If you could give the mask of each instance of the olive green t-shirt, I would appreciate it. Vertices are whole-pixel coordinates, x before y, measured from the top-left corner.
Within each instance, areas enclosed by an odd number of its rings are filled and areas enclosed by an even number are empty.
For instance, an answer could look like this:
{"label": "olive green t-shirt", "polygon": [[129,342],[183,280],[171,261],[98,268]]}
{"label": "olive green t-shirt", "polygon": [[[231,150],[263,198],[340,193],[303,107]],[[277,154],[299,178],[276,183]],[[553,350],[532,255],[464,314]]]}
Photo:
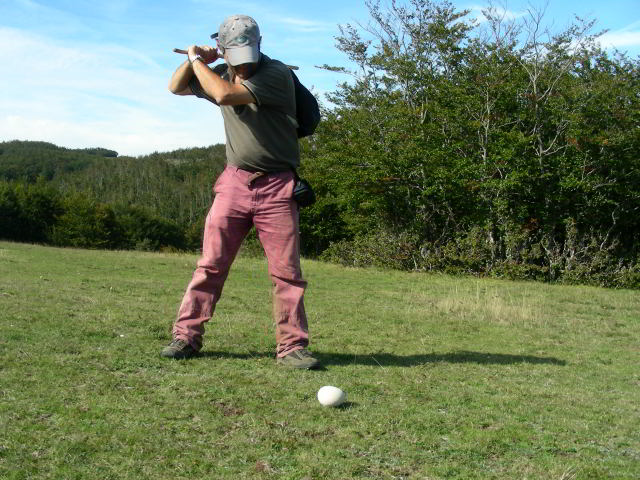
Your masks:
{"label": "olive green t-shirt", "polygon": [[[290,170],[299,166],[299,149],[295,116],[296,112],[294,82],[287,66],[262,54],[256,74],[241,83],[254,95],[255,103],[236,106],[220,106],[224,121],[226,140],[226,156],[228,165],[252,171],[274,172]],[[203,91],[195,75],[189,84],[195,95],[211,100]],[[226,64],[221,64],[212,69],[225,80],[231,80]]]}

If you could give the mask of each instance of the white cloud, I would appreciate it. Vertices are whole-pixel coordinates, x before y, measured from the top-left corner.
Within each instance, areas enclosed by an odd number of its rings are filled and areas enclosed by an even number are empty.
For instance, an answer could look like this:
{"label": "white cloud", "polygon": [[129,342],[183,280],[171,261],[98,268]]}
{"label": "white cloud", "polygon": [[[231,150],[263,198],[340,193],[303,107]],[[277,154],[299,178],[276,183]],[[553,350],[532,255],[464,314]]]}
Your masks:
{"label": "white cloud", "polygon": [[620,49],[627,47],[640,47],[640,31],[617,31],[606,33],[599,38],[600,43],[606,48],[610,48],[614,47]]}
{"label": "white cloud", "polygon": [[[195,146],[204,146],[225,141],[221,118],[215,107],[198,99],[172,96],[167,89],[170,72],[135,50],[116,45],[65,44],[48,37],[0,27],[0,44],[8,46],[0,51],[0,76],[9,88],[0,88],[0,140],[45,140],[64,147],[77,148],[97,146],[113,149],[124,155],[140,155],[152,152]],[[38,52],[38,62],[32,61],[34,52]]]}
{"label": "white cloud", "polygon": [[[524,16],[528,13],[524,12],[515,12],[504,8],[500,6],[494,6],[492,8],[496,16],[506,21],[510,21]],[[469,14],[471,18],[475,18],[479,23],[484,23],[488,21],[483,11],[489,10],[487,6],[476,5],[472,5],[464,8],[470,10]]]}
{"label": "white cloud", "polygon": [[304,19],[300,18],[288,17],[283,17],[278,20],[282,23],[299,31],[307,32],[311,32],[322,31],[336,28],[335,24],[325,22],[321,22]]}

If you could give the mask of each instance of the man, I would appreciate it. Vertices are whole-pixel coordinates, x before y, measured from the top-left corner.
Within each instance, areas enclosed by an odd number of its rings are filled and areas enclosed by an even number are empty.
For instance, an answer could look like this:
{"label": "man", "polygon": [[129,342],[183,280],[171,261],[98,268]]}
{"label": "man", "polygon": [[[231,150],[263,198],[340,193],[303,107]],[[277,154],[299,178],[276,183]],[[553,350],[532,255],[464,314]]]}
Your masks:
{"label": "man", "polygon": [[[216,103],[221,109],[225,126],[227,166],[214,185],[215,199],[206,219],[202,255],[182,301],[173,330],[174,339],[162,352],[162,357],[185,358],[195,355],[201,349],[204,325],[211,317],[236,254],[245,236],[254,225],[266,254],[273,287],[273,301],[277,346],[276,356],[278,364],[295,368],[314,368],[320,365],[308,350],[308,330],[303,298],[306,285],[300,267],[298,206],[293,198],[294,170],[300,162],[298,145],[294,86],[290,70],[279,61],[273,60],[260,52],[261,37],[257,23],[250,16],[234,15],[224,20],[216,34],[218,49],[207,46],[191,46],[188,50],[188,60],[177,69],[170,80],[169,91],[179,95],[196,95]],[[212,69],[207,65],[219,59],[221,54],[226,62]]]}

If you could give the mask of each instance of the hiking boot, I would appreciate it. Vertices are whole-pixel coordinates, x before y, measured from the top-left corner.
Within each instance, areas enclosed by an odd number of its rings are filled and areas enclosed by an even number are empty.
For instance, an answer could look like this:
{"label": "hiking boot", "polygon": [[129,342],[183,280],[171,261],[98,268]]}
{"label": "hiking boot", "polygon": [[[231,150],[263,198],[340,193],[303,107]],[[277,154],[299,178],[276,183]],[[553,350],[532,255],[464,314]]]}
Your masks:
{"label": "hiking boot", "polygon": [[178,359],[185,359],[194,356],[198,353],[187,341],[180,339],[174,339],[169,345],[162,350],[161,355],[162,357]]}
{"label": "hiking boot", "polygon": [[293,351],[285,356],[277,359],[277,364],[286,367],[300,369],[311,369],[319,367],[320,363],[318,359],[316,359],[308,349],[299,349],[294,351]]}

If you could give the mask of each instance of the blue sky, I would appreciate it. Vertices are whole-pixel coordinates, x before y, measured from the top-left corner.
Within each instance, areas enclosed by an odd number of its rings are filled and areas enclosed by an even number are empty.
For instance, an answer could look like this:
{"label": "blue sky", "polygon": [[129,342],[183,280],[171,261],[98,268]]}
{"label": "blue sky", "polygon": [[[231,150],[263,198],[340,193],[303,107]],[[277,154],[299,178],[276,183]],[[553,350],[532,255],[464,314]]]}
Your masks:
{"label": "blue sky", "polygon": [[[319,95],[336,89],[337,83],[346,80],[343,76],[318,69],[316,65],[346,65],[346,58],[334,47],[339,25],[368,22],[368,12],[364,1],[341,1],[303,2],[287,0],[247,3],[213,0],[152,1],[134,0],[0,0],[0,140],[45,140],[68,148],[103,147],[115,150],[122,155],[136,155],[225,142],[222,121],[216,107],[199,99],[174,96],[167,91],[168,80],[183,58],[172,52],[172,48],[211,43],[209,36],[226,16],[240,12],[253,16],[260,25],[265,53],[286,63],[300,66],[299,77]],[[545,22],[561,29],[570,22],[574,14],[597,20],[597,28],[610,30],[601,40],[605,47],[615,46],[636,58],[640,53],[640,0],[584,1],[532,0],[501,4],[514,17],[523,16],[529,6],[546,6]],[[487,3],[462,0],[453,4],[460,9],[470,9],[476,17]]]}

